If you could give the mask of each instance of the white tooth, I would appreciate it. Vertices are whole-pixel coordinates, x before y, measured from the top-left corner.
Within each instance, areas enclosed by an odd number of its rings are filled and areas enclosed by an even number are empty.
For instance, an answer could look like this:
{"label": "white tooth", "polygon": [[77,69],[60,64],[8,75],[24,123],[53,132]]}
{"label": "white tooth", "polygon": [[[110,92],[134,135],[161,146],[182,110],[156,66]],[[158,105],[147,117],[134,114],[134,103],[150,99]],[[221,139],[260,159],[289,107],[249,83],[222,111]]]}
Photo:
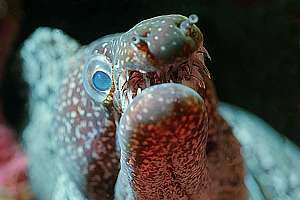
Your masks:
{"label": "white tooth", "polygon": [[147,77],[146,74],[143,74],[143,79],[144,79],[146,84],[146,88],[150,87],[150,81]]}
{"label": "white tooth", "polygon": [[127,68],[125,73],[127,74],[125,75],[126,77],[127,82],[129,79],[129,74]]}
{"label": "white tooth", "polygon": [[128,96],[128,90],[125,90],[123,94],[119,97],[121,97],[122,110],[125,111],[127,108],[129,103]]}
{"label": "white tooth", "polygon": [[121,98],[122,110],[125,110],[127,106],[126,101],[127,101],[125,97],[124,99],[124,95],[121,95]]}
{"label": "white tooth", "polygon": [[127,92],[126,96],[127,95],[124,100],[124,107],[125,105],[124,110],[128,109],[127,108],[129,103],[128,94]]}
{"label": "white tooth", "polygon": [[138,96],[141,92],[141,88],[138,88],[137,93]]}
{"label": "white tooth", "polygon": [[127,98],[125,101],[125,105],[126,107],[124,108],[127,108],[129,103],[129,100]]}
{"label": "white tooth", "polygon": [[118,83],[118,87],[119,91],[121,91],[123,84],[124,86],[125,81],[124,76],[120,75]]}
{"label": "white tooth", "polygon": [[132,92],[130,88],[129,87],[127,95],[128,97],[129,102],[131,103],[132,101]]}
{"label": "white tooth", "polygon": [[128,105],[128,101],[129,100],[125,99],[124,100],[122,103],[122,110],[125,111],[127,109]]}
{"label": "white tooth", "polygon": [[147,88],[150,87],[150,80],[148,78],[146,81],[146,86]]}
{"label": "white tooth", "polygon": [[142,70],[138,70],[140,73],[145,74],[148,72]]}

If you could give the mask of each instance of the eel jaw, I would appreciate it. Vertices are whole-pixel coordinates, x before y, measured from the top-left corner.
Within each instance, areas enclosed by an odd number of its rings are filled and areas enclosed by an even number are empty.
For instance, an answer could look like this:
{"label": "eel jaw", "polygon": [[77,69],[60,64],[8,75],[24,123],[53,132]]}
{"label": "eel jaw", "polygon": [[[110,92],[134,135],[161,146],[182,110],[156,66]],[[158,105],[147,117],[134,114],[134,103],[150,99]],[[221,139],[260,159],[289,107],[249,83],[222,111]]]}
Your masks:
{"label": "eel jaw", "polygon": [[193,52],[194,52],[199,48],[203,41],[203,36],[199,28],[195,24],[199,18],[195,15],[192,15],[188,18],[181,15],[164,15],[166,16],[161,16],[142,21],[121,36],[117,49],[118,49],[116,57],[120,60],[124,68],[132,70],[147,72],[161,70],[171,64],[176,62],[181,62],[189,58]]}
{"label": "eel jaw", "polygon": [[137,96],[142,93],[144,89],[151,87],[151,86],[166,83],[177,83],[185,85],[197,91],[204,91],[206,88],[205,79],[210,79],[210,75],[208,70],[204,64],[200,66],[195,64],[194,59],[200,59],[204,57],[208,53],[204,47],[197,50],[199,51],[194,52],[190,58],[184,61],[177,63],[171,64],[164,68],[160,70],[153,72],[146,72],[134,70],[124,69],[118,77],[116,83],[116,88],[114,98],[114,104],[115,108],[120,114],[125,112],[128,106],[133,100]]}
{"label": "eel jaw", "polygon": [[193,199],[207,199],[202,196],[207,194],[209,185],[209,178],[207,169],[206,152],[205,153],[207,139],[208,119],[206,108],[203,98],[196,92],[190,88],[181,84],[171,83],[164,83],[147,88],[133,100],[124,114],[121,118],[118,130],[118,140],[121,151],[121,168],[115,188],[117,200],[122,199],[117,196],[136,197],[136,199],[147,199],[151,200],[160,199]]}

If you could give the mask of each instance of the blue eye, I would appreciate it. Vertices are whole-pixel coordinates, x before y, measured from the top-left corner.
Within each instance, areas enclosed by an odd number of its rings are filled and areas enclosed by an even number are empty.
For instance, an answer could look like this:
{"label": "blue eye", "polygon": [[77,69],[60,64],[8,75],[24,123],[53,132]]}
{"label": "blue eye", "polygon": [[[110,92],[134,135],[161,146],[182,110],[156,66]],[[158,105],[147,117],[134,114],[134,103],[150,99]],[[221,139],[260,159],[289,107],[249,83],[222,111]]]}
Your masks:
{"label": "blue eye", "polygon": [[112,66],[111,62],[108,61],[106,57],[100,54],[101,55],[94,55],[89,58],[86,62],[83,69],[83,85],[85,90],[91,98],[97,102],[101,102],[105,100],[110,93],[111,90],[110,90],[113,84],[112,79]]}
{"label": "blue eye", "polygon": [[97,90],[101,91],[105,91],[109,89],[110,89],[112,83],[111,79],[108,74],[102,71],[97,71],[93,74],[92,81],[94,86]]}

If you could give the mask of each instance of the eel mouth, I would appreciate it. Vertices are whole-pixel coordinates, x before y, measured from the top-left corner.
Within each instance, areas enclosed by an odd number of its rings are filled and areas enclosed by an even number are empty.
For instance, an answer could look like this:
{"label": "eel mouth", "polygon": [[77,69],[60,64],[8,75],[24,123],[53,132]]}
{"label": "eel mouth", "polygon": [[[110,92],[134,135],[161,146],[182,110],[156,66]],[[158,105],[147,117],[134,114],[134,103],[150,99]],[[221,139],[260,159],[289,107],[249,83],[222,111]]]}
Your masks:
{"label": "eel mouth", "polygon": [[119,93],[118,106],[117,104],[118,109],[121,113],[125,112],[128,106],[133,100],[137,96],[142,93],[144,89],[151,87],[151,86],[166,83],[177,83],[182,84],[200,92],[205,90],[205,78],[211,78],[208,70],[204,64],[203,65],[195,64],[194,60],[200,56],[204,57],[207,52],[199,50],[193,53],[187,60],[177,63],[168,65],[162,69],[152,72],[146,72],[137,70],[133,70],[127,69],[123,70],[118,79],[117,85],[117,89]]}

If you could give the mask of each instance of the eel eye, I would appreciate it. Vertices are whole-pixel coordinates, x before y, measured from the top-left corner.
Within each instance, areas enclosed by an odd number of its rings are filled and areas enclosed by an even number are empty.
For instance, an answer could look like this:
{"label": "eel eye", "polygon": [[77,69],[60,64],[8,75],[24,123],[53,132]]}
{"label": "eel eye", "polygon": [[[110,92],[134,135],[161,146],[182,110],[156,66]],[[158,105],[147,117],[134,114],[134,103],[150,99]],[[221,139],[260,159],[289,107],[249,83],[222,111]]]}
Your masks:
{"label": "eel eye", "polygon": [[104,101],[109,93],[112,85],[112,67],[111,63],[107,60],[105,56],[101,55],[97,55],[90,58],[86,63],[83,70],[83,83],[85,90],[95,101],[100,102]]}
{"label": "eel eye", "polygon": [[92,79],[93,85],[95,88],[96,89],[100,91],[105,91],[110,89],[111,87],[112,81],[110,77],[106,72],[102,71],[96,71],[93,76]]}

